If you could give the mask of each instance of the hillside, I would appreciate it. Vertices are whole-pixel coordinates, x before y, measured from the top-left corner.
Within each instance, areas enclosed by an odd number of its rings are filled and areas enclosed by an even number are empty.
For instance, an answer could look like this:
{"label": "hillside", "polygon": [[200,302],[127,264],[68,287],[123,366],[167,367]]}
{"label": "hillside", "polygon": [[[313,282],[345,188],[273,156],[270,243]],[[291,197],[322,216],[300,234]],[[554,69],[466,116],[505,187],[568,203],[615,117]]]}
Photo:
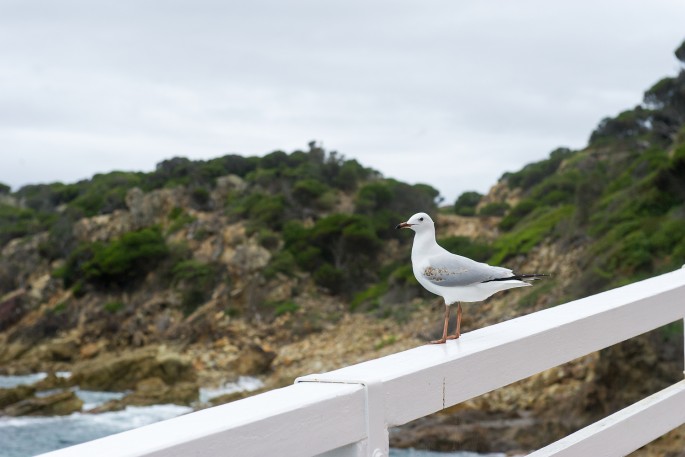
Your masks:
{"label": "hillside", "polygon": [[[108,173],[79,183],[29,186],[3,195],[1,232],[0,292],[4,297],[0,309],[4,344],[0,356],[6,362],[22,360],[28,370],[43,369],[43,356],[30,355],[37,344],[66,334],[77,333],[78,345],[97,344],[107,350],[158,343],[189,344],[226,336],[216,326],[229,321],[258,322],[262,331],[279,319],[293,322],[292,337],[319,329],[319,319],[309,315],[310,323],[287,318],[297,312],[312,295],[345,304],[334,313],[347,312],[364,301],[357,296],[371,286],[403,271],[408,255],[393,227],[405,215],[422,208],[435,209],[436,190],[426,185],[410,185],[381,177],[379,173],[321,149],[312,143],[308,151],[275,152],[261,158],[228,156],[200,163],[178,158],[160,163],[154,173]],[[314,314],[329,315],[325,306]],[[152,326],[142,313],[157,322]],[[221,312],[221,319],[206,317]]]}
{"label": "hillside", "polygon": [[[95,389],[134,390],[123,402],[108,407],[171,401],[189,404],[197,398],[197,387],[220,383],[247,374],[262,377],[268,388],[288,384],[298,375],[331,369],[421,344],[441,331],[441,304],[417,285],[409,264],[411,237],[393,227],[418,210],[437,214],[438,241],[448,249],[472,258],[521,270],[550,272],[553,277],[527,290],[502,293],[481,304],[466,305],[462,329],[466,331],[678,268],[685,263],[685,70],[660,81],[646,92],[643,104],[599,123],[583,150],[557,149],[546,159],[502,176],[487,195],[465,192],[452,207],[437,210],[438,191],[428,185],[402,183],[311,143],[306,151],[274,152],[263,157],[226,156],[207,161],[166,160],[150,173],[113,172],[72,184],[29,185],[14,192],[0,185],[0,370],[4,373],[68,370],[74,374],[67,382],[52,378],[50,387],[77,384]],[[581,359],[412,424],[393,436],[393,445],[484,451],[524,450],[539,447],[682,377],[682,322]],[[678,431],[663,446],[683,444]],[[685,63],[685,42],[675,54]]]}

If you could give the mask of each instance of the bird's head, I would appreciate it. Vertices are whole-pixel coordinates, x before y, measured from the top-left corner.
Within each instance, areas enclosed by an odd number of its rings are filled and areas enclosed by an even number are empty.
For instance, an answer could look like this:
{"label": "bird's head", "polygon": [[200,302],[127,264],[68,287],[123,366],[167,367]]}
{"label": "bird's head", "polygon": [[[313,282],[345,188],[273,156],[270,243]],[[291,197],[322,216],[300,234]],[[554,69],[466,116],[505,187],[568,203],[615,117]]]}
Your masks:
{"label": "bird's head", "polygon": [[396,226],[396,229],[409,228],[413,230],[417,233],[427,230],[434,229],[434,222],[428,214],[422,212],[413,215],[405,222],[401,223]]}

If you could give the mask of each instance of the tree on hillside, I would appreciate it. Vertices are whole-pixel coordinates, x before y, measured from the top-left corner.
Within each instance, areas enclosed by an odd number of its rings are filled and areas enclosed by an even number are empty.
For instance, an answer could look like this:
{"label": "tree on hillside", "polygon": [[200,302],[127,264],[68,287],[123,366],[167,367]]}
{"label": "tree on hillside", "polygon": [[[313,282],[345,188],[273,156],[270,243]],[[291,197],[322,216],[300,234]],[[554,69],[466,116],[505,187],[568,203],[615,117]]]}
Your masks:
{"label": "tree on hillside", "polygon": [[683,63],[685,63],[685,41],[683,41],[683,42],[675,51],[675,57]]}
{"label": "tree on hillside", "polygon": [[463,193],[459,196],[455,202],[454,207],[454,211],[457,215],[466,216],[474,216],[476,212],[475,210],[483,195],[475,191],[468,191]]}

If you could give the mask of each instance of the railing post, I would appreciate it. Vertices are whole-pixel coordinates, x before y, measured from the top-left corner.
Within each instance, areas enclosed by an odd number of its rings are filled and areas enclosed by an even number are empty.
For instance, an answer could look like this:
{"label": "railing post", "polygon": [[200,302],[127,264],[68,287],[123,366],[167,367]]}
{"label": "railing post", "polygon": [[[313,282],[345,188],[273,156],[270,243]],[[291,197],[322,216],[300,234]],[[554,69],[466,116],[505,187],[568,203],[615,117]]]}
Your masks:
{"label": "railing post", "polygon": [[361,446],[362,454],[358,457],[389,457],[389,441],[388,426],[385,417],[385,400],[384,395],[383,382],[379,380],[346,380],[331,378],[326,378],[325,375],[313,374],[297,378],[294,383],[309,382],[355,384],[359,384],[364,386],[366,399],[365,416],[367,436],[365,445]]}
{"label": "railing post", "polygon": [[382,382],[378,381],[365,383],[367,411],[367,419],[368,447],[370,457],[389,457],[389,440],[388,427],[385,418],[384,392]]}

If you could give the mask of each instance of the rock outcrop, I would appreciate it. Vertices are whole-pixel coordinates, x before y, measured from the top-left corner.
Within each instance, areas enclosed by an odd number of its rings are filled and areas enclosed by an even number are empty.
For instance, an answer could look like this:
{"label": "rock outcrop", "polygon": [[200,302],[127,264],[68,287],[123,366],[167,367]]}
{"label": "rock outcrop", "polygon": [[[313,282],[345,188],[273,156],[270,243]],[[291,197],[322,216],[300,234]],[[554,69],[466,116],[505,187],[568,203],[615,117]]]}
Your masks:
{"label": "rock outcrop", "polygon": [[156,347],[149,347],[120,354],[105,354],[95,359],[85,361],[75,366],[70,381],[85,389],[109,391],[122,391],[135,389],[138,383],[149,378],[157,378],[170,386],[181,382],[193,383],[197,382],[196,374],[190,360],[180,354],[169,349],[165,345]]}
{"label": "rock outcrop", "polygon": [[20,385],[12,388],[4,388],[0,389],[0,410],[10,405],[17,403],[34,395],[36,390],[33,386]]}
{"label": "rock outcrop", "polygon": [[83,401],[72,391],[64,391],[41,397],[33,397],[22,400],[7,407],[1,413],[9,416],[43,416],[66,415],[80,411],[83,405]]}

